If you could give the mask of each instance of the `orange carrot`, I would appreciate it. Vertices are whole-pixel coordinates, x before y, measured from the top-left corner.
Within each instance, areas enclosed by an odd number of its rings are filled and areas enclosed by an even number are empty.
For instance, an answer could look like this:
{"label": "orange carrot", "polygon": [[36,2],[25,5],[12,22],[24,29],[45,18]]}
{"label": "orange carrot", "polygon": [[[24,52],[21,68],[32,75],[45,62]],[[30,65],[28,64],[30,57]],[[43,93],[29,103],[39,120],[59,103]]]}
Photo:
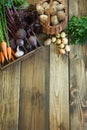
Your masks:
{"label": "orange carrot", "polygon": [[14,58],[12,54],[11,57],[12,61],[14,61]]}
{"label": "orange carrot", "polygon": [[11,51],[13,56],[15,56],[15,52],[13,50]]}
{"label": "orange carrot", "polygon": [[3,52],[2,51],[0,52],[1,58],[1,62],[4,63],[5,59]]}
{"label": "orange carrot", "polygon": [[3,51],[4,55],[6,59],[7,60],[8,60],[7,53],[7,45],[5,41],[4,41],[1,43],[1,47]]}
{"label": "orange carrot", "polygon": [[1,52],[0,54],[0,63],[1,61]]}
{"label": "orange carrot", "polygon": [[11,55],[12,51],[11,53],[12,50],[10,46],[8,48],[7,46],[7,51],[8,59],[11,60]]}

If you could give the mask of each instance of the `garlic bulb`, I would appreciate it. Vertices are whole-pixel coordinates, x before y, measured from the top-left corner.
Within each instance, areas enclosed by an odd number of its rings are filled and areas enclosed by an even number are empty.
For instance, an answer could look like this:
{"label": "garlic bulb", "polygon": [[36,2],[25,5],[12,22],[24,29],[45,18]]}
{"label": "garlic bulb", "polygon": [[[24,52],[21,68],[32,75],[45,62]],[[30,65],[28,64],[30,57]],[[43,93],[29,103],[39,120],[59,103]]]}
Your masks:
{"label": "garlic bulb", "polygon": [[24,55],[24,51],[21,51],[19,48],[19,46],[17,46],[17,50],[15,54],[16,57],[20,57]]}

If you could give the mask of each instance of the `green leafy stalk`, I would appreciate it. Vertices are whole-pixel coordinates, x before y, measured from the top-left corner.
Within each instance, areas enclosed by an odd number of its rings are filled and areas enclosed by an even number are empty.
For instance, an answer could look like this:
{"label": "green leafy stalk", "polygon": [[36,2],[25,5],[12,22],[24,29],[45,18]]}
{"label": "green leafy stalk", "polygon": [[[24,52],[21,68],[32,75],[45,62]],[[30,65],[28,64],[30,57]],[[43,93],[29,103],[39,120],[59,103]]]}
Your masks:
{"label": "green leafy stalk", "polygon": [[1,21],[0,22],[0,43],[4,40],[3,31]]}
{"label": "green leafy stalk", "polygon": [[84,16],[79,18],[75,16],[74,16],[69,20],[68,25],[66,29],[66,33],[69,34],[70,42],[72,44],[78,44],[82,45],[86,43],[87,39],[87,16]]}
{"label": "green leafy stalk", "polygon": [[24,7],[28,7],[29,3],[25,0],[12,0],[15,7],[17,7],[19,10],[19,8],[22,4]]}
{"label": "green leafy stalk", "polygon": [[4,0],[3,0],[2,4],[3,3],[0,7],[1,11],[0,9],[0,14],[1,22],[2,30],[4,38],[4,39],[6,42],[8,46],[10,46],[8,34],[7,24],[5,11]]}

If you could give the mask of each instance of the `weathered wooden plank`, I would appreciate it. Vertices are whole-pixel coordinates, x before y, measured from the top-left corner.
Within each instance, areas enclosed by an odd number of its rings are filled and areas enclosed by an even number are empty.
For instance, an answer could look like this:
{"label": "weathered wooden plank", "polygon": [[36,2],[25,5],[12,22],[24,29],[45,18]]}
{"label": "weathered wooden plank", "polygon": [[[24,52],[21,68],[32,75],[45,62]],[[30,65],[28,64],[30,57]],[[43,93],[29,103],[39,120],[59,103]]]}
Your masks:
{"label": "weathered wooden plank", "polygon": [[21,94],[20,103],[20,107],[19,130],[48,130],[48,96],[48,90],[49,84],[48,80],[49,74],[49,70],[48,66],[49,62],[49,48],[43,48],[40,52],[29,59],[25,61],[22,63],[21,74]]}
{"label": "weathered wooden plank", "polygon": [[82,130],[86,130],[87,128],[87,125],[86,127],[86,129],[84,129],[84,128],[86,124],[87,118],[86,114],[87,110],[87,106],[86,107],[83,105],[87,105],[86,102],[87,98],[87,93],[86,95],[87,91],[87,54],[86,50],[87,46],[82,46],[84,47],[78,46],[74,46],[71,48],[70,63],[70,113],[71,121],[70,119],[71,123],[71,130],[78,130],[76,129]]}
{"label": "weathered wooden plank", "polygon": [[50,130],[69,130],[69,88],[68,83],[69,85],[68,74],[68,57],[66,56],[59,56],[58,58],[58,51],[56,47],[57,46],[51,45],[50,48]]}
{"label": "weathered wooden plank", "polygon": [[12,66],[6,69],[2,72],[0,70],[0,130],[18,130],[18,125],[19,109],[19,97],[20,81],[20,66],[18,62],[16,65],[12,65]]}
{"label": "weathered wooden plank", "polygon": [[[71,130],[78,130],[76,129],[82,130],[86,130],[87,128],[87,93],[86,95],[87,91],[87,53],[86,51],[87,45],[81,46],[77,45],[79,46],[71,46],[70,61],[70,118]],[[87,0],[82,0],[84,1],[80,0],[79,1],[77,0],[75,1],[69,0],[70,4],[69,3],[70,7],[69,6],[70,10],[70,15],[73,14],[71,15],[76,15],[80,16],[85,15],[87,14],[87,9],[86,4],[87,6]],[[77,6],[73,6],[73,8],[72,9],[72,5],[76,4],[75,5]],[[75,12],[72,11],[74,10]]]}

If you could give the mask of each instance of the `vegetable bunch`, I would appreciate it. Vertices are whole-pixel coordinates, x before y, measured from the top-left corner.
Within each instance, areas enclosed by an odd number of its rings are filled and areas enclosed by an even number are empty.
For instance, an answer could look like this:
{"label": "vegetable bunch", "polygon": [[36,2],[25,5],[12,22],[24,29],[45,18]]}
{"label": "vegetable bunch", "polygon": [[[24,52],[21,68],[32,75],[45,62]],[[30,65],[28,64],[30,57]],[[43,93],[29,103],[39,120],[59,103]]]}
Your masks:
{"label": "vegetable bunch", "polygon": [[12,53],[13,52],[10,46],[8,34],[7,24],[6,20],[5,9],[3,5],[0,5],[0,61],[3,65],[4,62],[12,59],[13,60],[14,59]]}
{"label": "vegetable bunch", "polygon": [[68,25],[66,29],[66,33],[69,34],[70,42],[72,44],[78,44],[82,45],[86,43],[87,39],[87,16],[84,16],[79,18],[75,16],[74,16],[69,20]]}

